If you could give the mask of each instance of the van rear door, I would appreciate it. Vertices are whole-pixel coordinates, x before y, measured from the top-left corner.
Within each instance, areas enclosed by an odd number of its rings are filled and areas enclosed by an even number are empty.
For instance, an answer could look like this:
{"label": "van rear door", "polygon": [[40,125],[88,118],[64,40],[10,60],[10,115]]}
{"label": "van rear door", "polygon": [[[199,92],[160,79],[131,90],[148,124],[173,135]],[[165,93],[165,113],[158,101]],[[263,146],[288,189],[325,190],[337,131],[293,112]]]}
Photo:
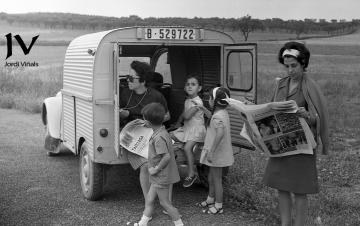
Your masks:
{"label": "van rear door", "polygon": [[[233,44],[224,46],[224,69],[223,84],[230,90],[231,98],[243,101],[250,101],[256,104],[257,94],[257,44]],[[252,145],[240,135],[243,124],[243,119],[240,117],[238,112],[231,108],[230,107],[229,112],[231,123],[231,132],[233,145],[249,149],[253,149]]]}

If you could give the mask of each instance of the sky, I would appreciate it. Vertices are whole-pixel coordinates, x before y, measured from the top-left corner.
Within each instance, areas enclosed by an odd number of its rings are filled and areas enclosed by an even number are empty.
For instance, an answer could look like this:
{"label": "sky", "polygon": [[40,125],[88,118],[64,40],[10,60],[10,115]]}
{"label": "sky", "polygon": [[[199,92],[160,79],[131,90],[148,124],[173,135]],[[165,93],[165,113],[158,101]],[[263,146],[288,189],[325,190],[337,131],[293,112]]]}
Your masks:
{"label": "sky", "polygon": [[132,15],[136,15],[142,18],[151,17],[185,17],[192,18],[196,16],[205,18],[210,17],[233,18],[238,18],[247,15],[260,19],[273,18],[280,18],[285,20],[294,19],[303,19],[307,18],[316,19],[324,19],[328,20],[335,19],[345,19],[350,22],[353,19],[360,19],[360,0],[15,0],[11,1],[4,1],[1,3],[0,12],[11,13],[44,12],[59,12],[118,17]]}

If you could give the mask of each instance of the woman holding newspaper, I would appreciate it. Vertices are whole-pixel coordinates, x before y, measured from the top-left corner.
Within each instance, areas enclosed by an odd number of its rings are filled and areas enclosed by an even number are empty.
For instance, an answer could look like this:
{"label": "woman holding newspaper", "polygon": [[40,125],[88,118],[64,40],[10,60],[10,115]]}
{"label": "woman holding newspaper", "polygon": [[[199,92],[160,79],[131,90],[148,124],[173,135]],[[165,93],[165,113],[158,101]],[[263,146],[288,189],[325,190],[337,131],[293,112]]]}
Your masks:
{"label": "woman holding newspaper", "polygon": [[[279,101],[294,100],[299,107],[298,116],[304,118],[311,129],[317,143],[317,149],[321,150],[323,154],[327,154],[329,142],[328,133],[328,114],[324,97],[318,86],[306,73],[306,69],[309,63],[310,53],[304,44],[296,42],[287,42],[280,50],[278,56],[279,63],[283,64],[288,75],[278,80],[274,94],[273,101]],[[305,154],[299,154],[281,157],[271,157],[268,162],[264,177],[264,183],[268,186],[278,190],[280,215],[283,226],[291,225],[292,199],[292,193],[295,199],[294,208],[296,218],[294,222],[296,226],[304,225],[306,216],[307,206],[307,194],[319,193],[316,163],[316,150],[313,155]],[[272,109],[281,110],[287,106],[274,105]]]}

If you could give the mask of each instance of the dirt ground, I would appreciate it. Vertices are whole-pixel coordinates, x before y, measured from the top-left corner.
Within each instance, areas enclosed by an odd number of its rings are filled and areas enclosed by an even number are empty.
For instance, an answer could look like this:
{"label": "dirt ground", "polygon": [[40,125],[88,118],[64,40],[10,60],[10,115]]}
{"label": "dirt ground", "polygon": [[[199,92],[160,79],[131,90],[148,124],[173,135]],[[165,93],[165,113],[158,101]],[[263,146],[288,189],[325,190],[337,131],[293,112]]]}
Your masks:
{"label": "dirt ground", "polygon": [[[44,129],[39,114],[29,114],[14,110],[0,109],[0,225],[125,225],[129,222],[135,222],[141,217],[143,209],[143,200],[140,186],[137,179],[137,174],[127,165],[112,167],[108,172],[108,180],[105,186],[103,199],[93,202],[83,198],[79,182],[78,163],[78,157],[69,152],[64,152],[58,157],[48,157],[43,147]],[[185,189],[178,183],[174,189],[174,204],[182,214],[185,225],[257,225],[246,214],[231,206],[224,205],[225,214],[214,216],[203,214],[200,209],[193,205],[197,202],[203,200],[207,194],[205,189],[199,186]],[[158,205],[150,225],[173,225],[169,217],[161,213],[161,207]]]}

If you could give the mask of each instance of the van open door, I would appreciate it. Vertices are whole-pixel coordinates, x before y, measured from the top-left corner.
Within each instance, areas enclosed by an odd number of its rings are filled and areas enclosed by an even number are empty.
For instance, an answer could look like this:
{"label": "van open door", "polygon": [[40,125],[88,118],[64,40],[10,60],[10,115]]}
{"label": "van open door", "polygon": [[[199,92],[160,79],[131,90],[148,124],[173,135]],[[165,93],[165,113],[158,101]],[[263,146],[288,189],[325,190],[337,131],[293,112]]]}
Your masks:
{"label": "van open door", "polygon": [[[233,45],[225,45],[224,50],[224,71],[223,82],[224,86],[230,90],[231,98],[243,101],[249,101],[256,104],[257,98],[257,44],[235,44]],[[254,149],[250,143],[239,135],[243,125],[243,119],[240,117],[238,112],[230,108],[229,112],[231,123],[231,132],[233,145],[236,146],[249,149]]]}
{"label": "van open door", "polygon": [[119,59],[119,48],[121,48],[121,46],[117,43],[115,43],[113,49],[113,88],[114,94],[113,92],[114,98],[114,148],[115,152],[118,157],[120,156],[119,136],[120,130],[120,119],[119,115],[120,105],[119,100],[120,102],[119,94],[120,96],[119,84],[120,86],[120,80],[118,75]]}

